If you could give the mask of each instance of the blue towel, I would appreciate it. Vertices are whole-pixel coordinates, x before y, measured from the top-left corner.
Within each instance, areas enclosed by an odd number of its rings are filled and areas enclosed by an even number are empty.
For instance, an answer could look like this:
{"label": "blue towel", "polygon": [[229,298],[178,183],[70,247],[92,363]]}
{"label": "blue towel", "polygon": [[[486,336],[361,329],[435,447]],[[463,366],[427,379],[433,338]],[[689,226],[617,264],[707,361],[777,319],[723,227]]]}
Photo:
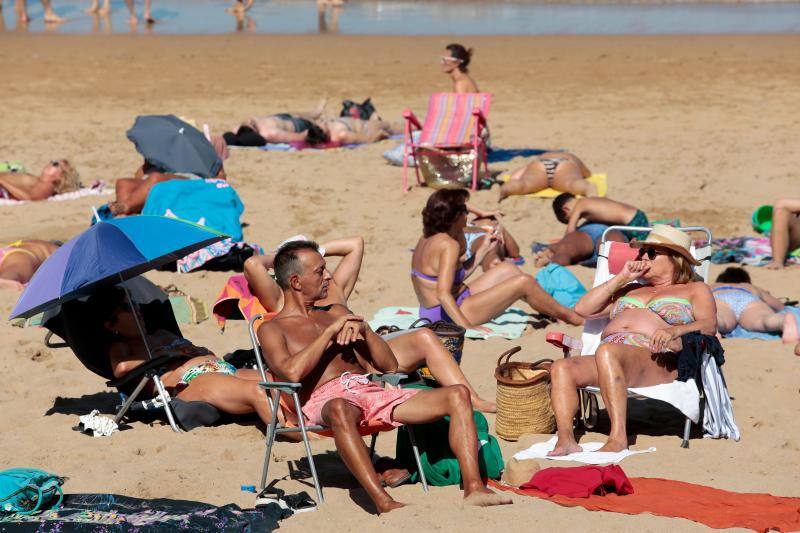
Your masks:
{"label": "blue towel", "polygon": [[171,180],[155,185],[150,192],[142,212],[146,215],[171,216],[186,220],[221,232],[231,236],[233,242],[241,242],[243,238],[240,217],[244,210],[243,204],[235,190],[225,180],[209,179],[190,179],[188,180]]}
{"label": "blue towel", "polygon": [[[724,336],[726,338],[740,338],[766,340],[780,340],[782,336],[778,333],[767,333],[751,331],[744,329],[740,326],[738,324],[736,328]],[[794,307],[785,307],[781,313],[792,312],[800,324],[800,308]]]}
{"label": "blue towel", "polygon": [[562,305],[572,308],[583,295],[587,292],[585,288],[577,278],[565,267],[555,263],[551,263],[537,273],[536,279],[543,289]]}

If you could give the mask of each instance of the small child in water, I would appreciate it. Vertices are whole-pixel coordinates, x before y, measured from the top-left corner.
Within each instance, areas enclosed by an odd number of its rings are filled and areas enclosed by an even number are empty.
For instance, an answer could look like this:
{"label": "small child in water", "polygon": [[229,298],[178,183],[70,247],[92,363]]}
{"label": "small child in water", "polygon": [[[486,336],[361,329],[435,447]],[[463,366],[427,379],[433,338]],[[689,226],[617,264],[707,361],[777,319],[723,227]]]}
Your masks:
{"label": "small child in water", "polygon": [[[609,225],[619,225],[641,227],[650,227],[647,216],[643,211],[631,205],[606,198],[595,197],[589,198],[576,198],[572,193],[562,193],[553,200],[553,208],[556,218],[567,226],[565,235],[577,230],[581,221],[587,224],[592,223]],[[646,236],[646,232],[624,231],[623,234],[629,239],[643,240]]]}

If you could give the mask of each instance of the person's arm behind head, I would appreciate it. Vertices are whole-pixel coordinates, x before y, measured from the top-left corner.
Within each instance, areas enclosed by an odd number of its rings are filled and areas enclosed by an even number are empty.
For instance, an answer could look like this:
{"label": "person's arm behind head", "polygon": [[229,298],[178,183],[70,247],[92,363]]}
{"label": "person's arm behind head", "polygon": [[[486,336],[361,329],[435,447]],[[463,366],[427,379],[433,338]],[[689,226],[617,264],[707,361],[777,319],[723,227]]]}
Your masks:
{"label": "person's arm behind head", "polygon": [[346,305],[348,299],[354,288],[359,276],[364,254],[364,239],[360,236],[353,236],[334,240],[323,243],[320,245],[325,251],[325,256],[341,256],[342,260],[338,264],[333,273],[333,278],[336,284],[342,292],[344,297],[344,301],[339,303]]}

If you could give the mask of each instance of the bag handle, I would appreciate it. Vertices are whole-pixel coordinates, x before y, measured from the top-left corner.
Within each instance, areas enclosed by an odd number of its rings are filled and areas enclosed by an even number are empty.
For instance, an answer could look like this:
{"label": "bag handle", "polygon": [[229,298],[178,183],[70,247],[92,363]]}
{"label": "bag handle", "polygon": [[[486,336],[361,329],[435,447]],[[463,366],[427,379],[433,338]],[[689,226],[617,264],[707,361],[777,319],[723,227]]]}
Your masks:
{"label": "bag handle", "polygon": [[[516,346],[508,350],[507,350],[500,355],[497,361],[497,365],[498,367],[506,363],[510,360],[511,356],[522,350],[521,346]],[[506,360],[502,361],[505,356]]]}
{"label": "bag handle", "polygon": [[419,326],[416,325],[421,322],[428,323],[425,325],[429,325],[433,323],[430,319],[423,317],[421,317],[412,323],[409,327],[409,329],[412,329]]}

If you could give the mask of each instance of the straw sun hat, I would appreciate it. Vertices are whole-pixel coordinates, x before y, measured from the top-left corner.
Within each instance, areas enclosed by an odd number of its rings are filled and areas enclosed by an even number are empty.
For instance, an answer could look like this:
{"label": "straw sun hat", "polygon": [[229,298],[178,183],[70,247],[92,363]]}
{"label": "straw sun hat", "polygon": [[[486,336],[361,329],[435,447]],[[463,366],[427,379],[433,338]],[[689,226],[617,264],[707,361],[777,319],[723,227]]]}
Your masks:
{"label": "straw sun hat", "polygon": [[630,243],[631,248],[639,248],[650,247],[668,249],[682,256],[693,265],[697,266],[701,263],[695,259],[690,252],[691,238],[687,233],[668,225],[654,225],[647,237],[644,241],[634,241]]}

